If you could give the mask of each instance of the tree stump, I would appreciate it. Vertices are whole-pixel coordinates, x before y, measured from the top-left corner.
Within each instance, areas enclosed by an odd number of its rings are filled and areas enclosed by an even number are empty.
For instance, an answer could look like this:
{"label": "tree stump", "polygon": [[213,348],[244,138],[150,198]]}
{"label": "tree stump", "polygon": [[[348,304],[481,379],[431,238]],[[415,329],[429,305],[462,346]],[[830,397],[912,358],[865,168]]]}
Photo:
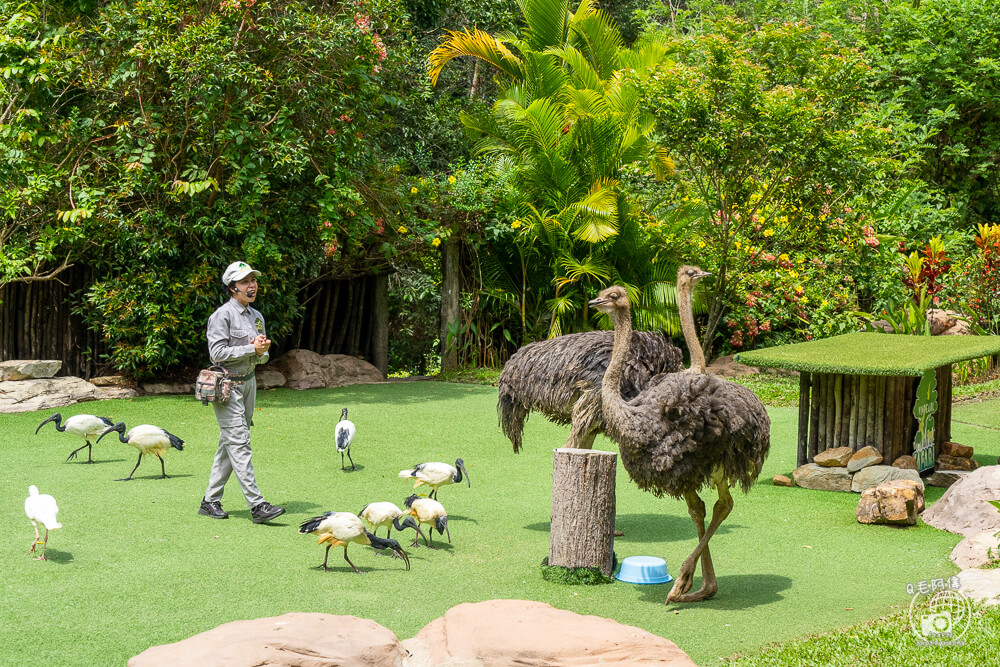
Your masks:
{"label": "tree stump", "polygon": [[611,575],[613,567],[613,538],[616,507],[615,486],[617,454],[613,452],[583,449],[560,448],[554,450],[552,513],[548,565],[569,568],[599,568],[607,577]]}

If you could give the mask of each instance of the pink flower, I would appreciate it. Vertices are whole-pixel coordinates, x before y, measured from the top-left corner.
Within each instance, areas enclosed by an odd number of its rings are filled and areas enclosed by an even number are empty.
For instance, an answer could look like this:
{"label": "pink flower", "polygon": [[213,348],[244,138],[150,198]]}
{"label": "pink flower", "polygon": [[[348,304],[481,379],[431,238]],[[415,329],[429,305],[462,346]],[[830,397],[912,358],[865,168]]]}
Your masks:
{"label": "pink flower", "polygon": [[378,33],[375,33],[373,36],[372,41],[378,53],[380,62],[386,58],[387,52],[385,45],[382,42]]}
{"label": "pink flower", "polygon": [[356,26],[361,32],[366,33],[370,31],[371,27],[371,23],[369,15],[364,15],[360,13],[355,13],[354,18],[354,22]]}
{"label": "pink flower", "polygon": [[340,116],[339,119],[340,120],[344,122],[352,122],[351,118],[345,114]]}

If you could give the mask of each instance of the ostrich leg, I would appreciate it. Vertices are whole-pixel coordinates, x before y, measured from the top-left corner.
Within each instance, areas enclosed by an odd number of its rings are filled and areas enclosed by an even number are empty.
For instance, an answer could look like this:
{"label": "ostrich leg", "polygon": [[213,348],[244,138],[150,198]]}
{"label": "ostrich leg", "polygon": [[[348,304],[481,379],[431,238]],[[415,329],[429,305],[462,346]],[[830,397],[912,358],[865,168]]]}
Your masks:
{"label": "ostrich leg", "polygon": [[666,600],[666,604],[673,602],[694,602],[708,599],[716,593],[718,587],[711,558],[702,561],[703,568],[702,585],[701,589],[693,593],[684,593],[689,588],[698,559],[707,553],[707,546],[709,541],[723,521],[727,518],[734,505],[729,489],[728,479],[716,479],[716,486],[719,497],[713,509],[712,519],[707,529],[692,554],[683,562],[680,573]]}

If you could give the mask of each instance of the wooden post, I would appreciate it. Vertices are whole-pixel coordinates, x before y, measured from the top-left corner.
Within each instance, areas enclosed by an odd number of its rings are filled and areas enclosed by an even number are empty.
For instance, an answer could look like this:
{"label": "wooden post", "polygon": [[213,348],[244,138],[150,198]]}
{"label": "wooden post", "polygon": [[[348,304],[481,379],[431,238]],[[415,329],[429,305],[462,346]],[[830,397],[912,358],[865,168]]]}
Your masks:
{"label": "wooden post", "polygon": [[800,372],[800,381],[797,452],[797,465],[801,466],[806,462],[808,455],[808,439],[810,419],[810,374],[807,372]]}
{"label": "wooden post", "polygon": [[818,453],[819,433],[819,403],[820,389],[822,378],[822,374],[814,373],[811,376],[810,417],[810,422],[809,451],[805,460],[799,460],[797,465],[802,465],[806,463]]}
{"label": "wooden post", "polygon": [[612,574],[614,525],[616,509],[615,482],[617,454],[612,452],[584,449],[559,448],[554,451],[552,508],[548,565],[570,568],[599,568],[607,577]]}
{"label": "wooden post", "polygon": [[850,415],[848,430],[848,445],[855,451],[858,449],[856,445],[856,434],[858,410],[858,390],[859,380],[857,375],[850,376],[851,384],[851,390]]}
{"label": "wooden post", "polygon": [[886,450],[884,444],[885,391],[886,385],[886,378],[883,376],[877,376],[876,381],[875,410],[874,437],[875,445],[884,456]]}
{"label": "wooden post", "polygon": [[852,376],[845,375],[843,381],[843,389],[844,393],[843,404],[843,408],[840,425],[841,431],[841,435],[837,445],[838,447],[849,446],[850,407],[855,397],[855,393],[853,390]]}
{"label": "wooden post", "polygon": [[841,423],[843,412],[843,400],[844,396],[843,387],[843,382],[844,376],[838,373],[835,377],[834,389],[835,409],[833,435],[833,442],[834,446],[839,446],[842,434]]}
{"label": "wooden post", "polygon": [[829,374],[819,374],[818,393],[818,436],[816,449],[812,454],[813,456],[827,449],[828,417],[826,407],[826,396],[828,385]]}
{"label": "wooden post", "polygon": [[375,303],[372,363],[379,370],[383,377],[387,375],[388,363],[388,274],[381,274],[375,277],[375,290],[374,303]]}
{"label": "wooden post", "polygon": [[858,403],[858,419],[856,437],[857,449],[861,449],[867,444],[866,439],[867,438],[866,429],[868,410],[867,398],[869,381],[869,376],[862,374],[859,378],[859,389],[856,399]]}

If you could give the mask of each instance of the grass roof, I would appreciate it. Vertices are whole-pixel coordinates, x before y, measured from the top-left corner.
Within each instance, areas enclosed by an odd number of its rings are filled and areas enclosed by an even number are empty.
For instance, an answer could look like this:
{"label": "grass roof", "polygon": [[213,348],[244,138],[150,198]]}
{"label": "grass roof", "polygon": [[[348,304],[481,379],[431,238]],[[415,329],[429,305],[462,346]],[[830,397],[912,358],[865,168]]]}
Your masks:
{"label": "grass roof", "polygon": [[1000,353],[1000,336],[940,336],[934,337],[876,333],[854,333],[829,338],[738,353],[734,359],[740,363],[752,366],[782,368],[810,372],[862,375],[921,376],[925,371],[958,362]]}

